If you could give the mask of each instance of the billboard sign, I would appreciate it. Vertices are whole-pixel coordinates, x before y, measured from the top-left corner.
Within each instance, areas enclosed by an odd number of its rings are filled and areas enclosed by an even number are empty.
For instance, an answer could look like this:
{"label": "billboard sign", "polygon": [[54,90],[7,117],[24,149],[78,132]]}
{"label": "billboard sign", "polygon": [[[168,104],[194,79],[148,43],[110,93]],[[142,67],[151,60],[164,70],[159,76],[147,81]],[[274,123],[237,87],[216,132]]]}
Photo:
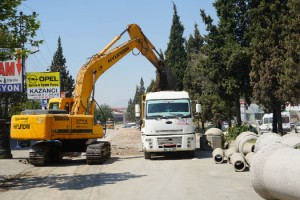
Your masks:
{"label": "billboard sign", "polygon": [[[16,58],[18,59],[13,59],[2,61],[0,61],[0,93],[23,92],[21,91],[23,90],[22,83],[22,63],[21,58]],[[6,49],[0,47],[0,51],[2,52]]]}
{"label": "billboard sign", "polygon": [[27,93],[27,98],[30,99],[48,99],[53,98],[60,97],[60,73],[58,72],[28,72],[26,77]]}

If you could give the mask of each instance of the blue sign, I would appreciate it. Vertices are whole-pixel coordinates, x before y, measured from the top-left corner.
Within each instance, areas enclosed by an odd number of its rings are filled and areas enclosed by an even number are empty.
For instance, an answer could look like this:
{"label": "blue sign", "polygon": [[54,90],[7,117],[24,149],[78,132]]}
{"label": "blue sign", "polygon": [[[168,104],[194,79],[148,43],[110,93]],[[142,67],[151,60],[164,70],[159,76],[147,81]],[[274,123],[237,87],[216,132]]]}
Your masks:
{"label": "blue sign", "polygon": [[19,84],[0,84],[0,92],[8,92],[6,93],[11,92],[22,92],[22,85],[21,83]]}
{"label": "blue sign", "polygon": [[41,102],[43,110],[45,108],[47,108],[48,100],[46,99],[42,99]]}

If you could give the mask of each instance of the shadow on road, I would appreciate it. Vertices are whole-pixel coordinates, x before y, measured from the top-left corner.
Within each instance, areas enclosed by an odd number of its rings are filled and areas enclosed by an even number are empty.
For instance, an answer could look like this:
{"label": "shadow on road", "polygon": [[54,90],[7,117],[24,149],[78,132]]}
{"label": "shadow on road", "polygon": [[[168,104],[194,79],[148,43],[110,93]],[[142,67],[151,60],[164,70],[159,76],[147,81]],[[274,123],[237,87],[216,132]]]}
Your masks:
{"label": "shadow on road", "polygon": [[174,160],[191,159],[199,159],[212,158],[212,151],[208,150],[204,150],[196,149],[194,157],[191,156],[186,154],[185,152],[169,152],[163,155],[155,155],[151,157],[151,160]]}
{"label": "shadow on road", "polygon": [[139,178],[146,176],[147,175],[135,175],[128,172],[122,173],[107,173],[103,172],[95,174],[82,174],[78,175],[74,174],[60,174],[62,175],[54,174],[50,174],[46,176],[38,176],[40,177],[30,175],[30,172],[28,172],[19,177],[16,177],[12,179],[9,179],[2,183],[0,183],[0,191],[11,190],[28,190],[34,188],[55,188],[59,190],[78,190],[109,184],[114,184],[118,182]]}

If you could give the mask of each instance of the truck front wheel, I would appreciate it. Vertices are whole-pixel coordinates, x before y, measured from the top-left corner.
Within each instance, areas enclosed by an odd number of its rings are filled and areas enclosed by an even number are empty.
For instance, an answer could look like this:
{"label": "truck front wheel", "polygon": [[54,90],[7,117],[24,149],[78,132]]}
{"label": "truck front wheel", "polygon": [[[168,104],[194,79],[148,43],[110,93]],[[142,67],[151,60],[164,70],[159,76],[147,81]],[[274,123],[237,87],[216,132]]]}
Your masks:
{"label": "truck front wheel", "polygon": [[150,159],[151,157],[151,153],[148,152],[144,152],[144,158],[146,159]]}

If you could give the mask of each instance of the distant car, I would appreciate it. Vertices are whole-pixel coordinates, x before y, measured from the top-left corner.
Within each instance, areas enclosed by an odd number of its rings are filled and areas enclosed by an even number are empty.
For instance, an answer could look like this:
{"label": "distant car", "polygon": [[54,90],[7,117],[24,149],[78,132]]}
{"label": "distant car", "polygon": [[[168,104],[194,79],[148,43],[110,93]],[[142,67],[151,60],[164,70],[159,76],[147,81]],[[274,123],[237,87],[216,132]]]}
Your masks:
{"label": "distant car", "polygon": [[296,133],[300,133],[300,123],[297,123],[295,126],[295,131]]}

